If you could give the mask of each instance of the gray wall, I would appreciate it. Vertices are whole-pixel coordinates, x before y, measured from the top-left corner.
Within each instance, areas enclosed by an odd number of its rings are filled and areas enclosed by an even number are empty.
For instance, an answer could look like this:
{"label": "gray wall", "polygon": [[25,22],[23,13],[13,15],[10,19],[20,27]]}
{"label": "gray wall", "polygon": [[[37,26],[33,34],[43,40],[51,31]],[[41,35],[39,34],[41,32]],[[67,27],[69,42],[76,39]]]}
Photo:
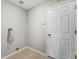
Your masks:
{"label": "gray wall", "polygon": [[[29,35],[28,36],[28,41],[29,39],[28,43],[29,41],[29,46],[40,51],[44,52],[45,54],[46,50],[46,24],[45,26],[46,18],[46,9],[47,7],[56,3],[59,3],[56,1],[50,1],[46,2],[37,6],[34,7],[29,10],[28,11],[28,26],[29,24],[28,28],[29,26],[28,31],[29,29],[28,33]],[[61,2],[61,1],[60,0],[60,2]]]}
{"label": "gray wall", "polygon": [[[17,47],[21,48],[27,46],[27,11],[11,3],[6,0],[2,0],[1,3],[1,18],[2,16],[1,23],[1,51],[2,57],[16,50],[16,46]],[[8,48],[7,43],[6,39],[7,41],[7,36],[8,28],[13,28],[12,34],[14,38],[14,40],[11,46]]]}

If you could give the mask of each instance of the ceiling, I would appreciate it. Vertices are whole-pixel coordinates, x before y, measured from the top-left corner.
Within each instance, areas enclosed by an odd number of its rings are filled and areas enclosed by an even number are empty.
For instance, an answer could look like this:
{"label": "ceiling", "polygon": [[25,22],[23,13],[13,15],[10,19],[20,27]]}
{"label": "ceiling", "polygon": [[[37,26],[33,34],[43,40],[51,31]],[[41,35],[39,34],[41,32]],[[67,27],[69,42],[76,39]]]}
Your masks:
{"label": "ceiling", "polygon": [[16,4],[17,5],[22,7],[26,9],[29,9],[37,5],[46,1],[48,0],[8,0],[11,2]]}

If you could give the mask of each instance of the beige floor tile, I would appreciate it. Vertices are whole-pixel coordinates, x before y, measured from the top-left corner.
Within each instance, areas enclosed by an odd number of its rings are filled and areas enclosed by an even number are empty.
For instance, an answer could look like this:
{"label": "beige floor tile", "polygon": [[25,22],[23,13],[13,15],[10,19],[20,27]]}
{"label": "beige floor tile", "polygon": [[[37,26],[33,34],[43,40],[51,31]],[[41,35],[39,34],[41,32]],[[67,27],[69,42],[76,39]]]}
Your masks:
{"label": "beige floor tile", "polygon": [[48,56],[44,55],[43,55],[37,52],[27,48],[28,49],[24,49],[24,50],[17,53],[11,56],[6,58],[7,59],[51,59],[46,57]]}

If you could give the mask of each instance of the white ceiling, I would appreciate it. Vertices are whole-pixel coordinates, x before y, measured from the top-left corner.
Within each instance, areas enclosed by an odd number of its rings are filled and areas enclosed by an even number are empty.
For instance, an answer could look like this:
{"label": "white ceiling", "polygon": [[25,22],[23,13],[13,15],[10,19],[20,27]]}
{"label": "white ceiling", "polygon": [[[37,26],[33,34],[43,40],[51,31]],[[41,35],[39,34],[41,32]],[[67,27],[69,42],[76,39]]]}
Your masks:
{"label": "white ceiling", "polygon": [[[8,0],[11,2],[16,4],[17,5],[22,7],[26,9],[29,9],[37,5],[46,1],[48,0]],[[20,4],[19,1],[23,1],[24,3],[25,4]]]}

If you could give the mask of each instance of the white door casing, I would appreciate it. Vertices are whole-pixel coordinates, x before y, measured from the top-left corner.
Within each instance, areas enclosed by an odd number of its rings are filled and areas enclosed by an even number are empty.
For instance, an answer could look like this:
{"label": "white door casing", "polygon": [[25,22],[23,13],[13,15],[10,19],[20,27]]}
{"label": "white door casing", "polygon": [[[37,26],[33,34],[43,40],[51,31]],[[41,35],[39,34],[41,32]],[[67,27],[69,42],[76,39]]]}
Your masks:
{"label": "white door casing", "polygon": [[75,16],[75,6],[74,1],[70,1],[72,2],[67,2],[62,4],[47,8],[46,13],[46,26],[47,32],[46,37],[47,35],[46,46],[47,47],[46,50],[47,48],[47,53],[48,55],[57,59],[74,59],[75,47],[75,19],[76,21]]}

